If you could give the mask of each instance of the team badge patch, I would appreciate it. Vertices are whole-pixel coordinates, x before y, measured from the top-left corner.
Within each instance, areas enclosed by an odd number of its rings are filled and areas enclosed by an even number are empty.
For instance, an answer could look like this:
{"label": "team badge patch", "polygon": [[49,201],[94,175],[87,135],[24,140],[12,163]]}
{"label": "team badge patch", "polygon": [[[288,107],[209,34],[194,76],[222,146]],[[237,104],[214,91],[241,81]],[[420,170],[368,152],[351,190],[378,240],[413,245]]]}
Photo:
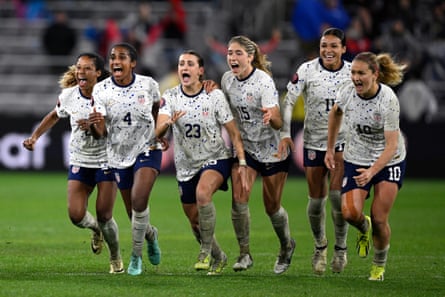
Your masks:
{"label": "team badge patch", "polygon": [[316,158],[316,152],[313,150],[308,150],[308,159],[311,160],[315,160]]}
{"label": "team badge patch", "polygon": [[296,84],[297,83],[299,78],[297,73],[294,73],[291,79],[291,83],[294,84]]}
{"label": "team badge patch", "polygon": [[373,119],[377,122],[381,122],[382,118],[382,115],[378,112],[377,112],[373,114]]}
{"label": "team badge patch", "polygon": [[248,102],[252,102],[254,99],[253,94],[251,93],[247,93],[247,97],[246,98]]}
{"label": "team badge patch", "polygon": [[138,103],[140,104],[144,104],[145,102],[145,98],[144,94],[139,94],[137,98]]}
{"label": "team badge patch", "polygon": [[79,173],[80,169],[80,167],[78,166],[72,166],[71,172],[74,174],[75,174]]}

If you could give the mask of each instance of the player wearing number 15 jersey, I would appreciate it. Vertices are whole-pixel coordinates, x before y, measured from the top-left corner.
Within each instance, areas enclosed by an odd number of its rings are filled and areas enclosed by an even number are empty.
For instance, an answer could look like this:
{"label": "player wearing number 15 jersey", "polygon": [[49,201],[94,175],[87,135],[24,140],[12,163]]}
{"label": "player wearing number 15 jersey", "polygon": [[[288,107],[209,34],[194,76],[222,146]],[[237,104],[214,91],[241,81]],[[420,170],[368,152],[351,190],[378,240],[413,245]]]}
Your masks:
{"label": "player wearing number 15 jersey", "polygon": [[268,67],[270,63],[261,52],[257,44],[245,36],[235,36],[228,43],[227,63],[230,68],[222,77],[221,86],[228,99],[238,125],[246,154],[248,191],[242,190],[237,166],[244,165],[241,161],[235,163],[232,169],[232,189],[233,193],[232,212],[232,221],[240,249],[240,256],[232,268],[236,271],[241,271],[250,268],[253,264],[253,260],[250,254],[249,240],[250,228],[250,216],[248,204],[251,189],[258,174],[262,176],[264,206],[280,243],[280,250],[274,268],[275,274],[280,274],[286,271],[290,265],[296,242],[291,237],[287,212],[281,204],[281,194],[287,178],[290,156],[288,150],[279,151],[279,130],[282,125],[278,95],[275,85]]}

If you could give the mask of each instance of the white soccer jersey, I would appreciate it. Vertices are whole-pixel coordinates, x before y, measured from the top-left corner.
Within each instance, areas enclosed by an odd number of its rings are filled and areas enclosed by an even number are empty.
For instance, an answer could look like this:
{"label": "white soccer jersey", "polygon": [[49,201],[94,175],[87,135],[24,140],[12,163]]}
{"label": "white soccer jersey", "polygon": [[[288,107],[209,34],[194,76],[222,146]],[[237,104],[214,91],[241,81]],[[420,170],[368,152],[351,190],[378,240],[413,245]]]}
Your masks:
{"label": "white soccer jersey", "polygon": [[397,151],[393,158],[387,165],[389,166],[400,162],[405,159],[406,153],[404,139],[399,128],[399,101],[392,89],[384,84],[379,84],[379,90],[375,97],[367,99],[363,99],[357,95],[354,85],[351,82],[339,91],[336,102],[341,110],[344,112],[344,122],[346,126],[346,143],[344,153],[344,160],[359,165],[366,166],[370,166],[379,158],[385,147],[384,131],[399,130],[399,138]]}
{"label": "white soccer jersey", "polygon": [[226,159],[232,156],[231,150],[227,147],[223,138],[221,129],[224,124],[233,120],[233,116],[226,98],[221,90],[214,90],[208,95],[203,88],[197,95],[189,96],[183,93],[179,85],[166,91],[161,98],[163,98],[159,112],[161,114],[165,114],[171,117],[175,111],[184,111],[187,113],[177,120],[172,127],[174,140],[174,155],[176,171],[176,176],[179,181],[187,181],[194,177],[201,168],[208,163],[217,160]]}
{"label": "white soccer jersey", "polygon": [[223,90],[229,100],[233,114],[237,121],[245,151],[249,153],[253,158],[260,162],[271,163],[280,161],[278,154],[278,146],[280,139],[279,131],[274,129],[269,125],[262,124],[263,116],[262,107],[269,108],[279,105],[278,91],[272,78],[266,73],[259,69],[255,69],[248,77],[242,80],[238,80],[231,71],[224,73],[221,84]]}
{"label": "white soccer jersey", "polygon": [[69,164],[72,165],[90,168],[101,168],[106,167],[107,160],[106,149],[106,143],[104,139],[94,139],[92,135],[88,132],[81,130],[76,122],[81,119],[88,119],[89,114],[91,111],[91,99],[83,96],[82,95],[78,86],[74,86],[74,87],[63,89],[58,99],[58,102],[55,109],[59,118],[63,118],[70,117],[71,132],[69,146]]}
{"label": "white soccer jersey", "polygon": [[[325,151],[327,147],[328,119],[328,114],[334,103],[337,91],[340,86],[350,79],[351,63],[343,60],[343,65],[338,71],[332,71],[324,68],[320,58],[316,58],[312,60],[304,63],[298,68],[297,72],[287,86],[287,94],[282,105],[284,122],[283,127],[286,132],[283,136],[290,137],[290,124],[292,111],[295,103],[300,95],[303,95],[305,116],[304,123],[304,148]],[[341,127],[337,140],[337,144],[344,142],[343,131]]]}
{"label": "white soccer jersey", "polygon": [[114,83],[113,78],[110,77],[96,84],[93,91],[94,105],[96,111],[102,113],[106,119],[107,133],[107,146],[108,162],[112,168],[127,168],[133,165],[138,155],[149,151],[150,147],[156,145],[155,138],[155,121],[152,114],[152,108],[154,103],[160,101],[160,96],[158,83],[150,77],[135,74],[133,82],[126,86],[120,86]]}

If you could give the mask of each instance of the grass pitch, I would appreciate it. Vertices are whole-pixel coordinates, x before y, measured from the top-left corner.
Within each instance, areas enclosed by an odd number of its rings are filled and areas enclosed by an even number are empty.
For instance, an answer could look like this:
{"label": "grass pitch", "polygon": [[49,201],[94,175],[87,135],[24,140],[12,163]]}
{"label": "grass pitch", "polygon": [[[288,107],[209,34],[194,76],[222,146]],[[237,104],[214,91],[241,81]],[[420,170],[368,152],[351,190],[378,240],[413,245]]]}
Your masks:
{"label": "grass pitch", "polygon": [[[157,296],[320,296],[445,296],[445,225],[443,221],[445,214],[445,187],[442,180],[406,180],[391,214],[392,240],[384,282],[371,282],[367,280],[373,253],[366,259],[359,258],[354,251],[356,230],[350,227],[348,242],[348,265],[342,274],[334,274],[328,270],[321,278],[311,272],[311,259],[313,243],[306,215],[307,190],[304,178],[292,178],[288,180],[283,196],[283,204],[289,214],[292,235],[297,243],[291,267],[282,275],[274,275],[273,268],[279,245],[268,218],[265,214],[260,196],[261,186],[258,180],[254,188],[250,203],[251,213],[251,250],[255,265],[248,271],[235,273],[231,268],[239,252],[230,219],[230,192],[219,192],[214,196],[217,212],[216,236],[230,261],[222,276],[210,276],[194,271],[193,266],[199,250],[180,205],[175,179],[171,176],[161,176],[157,181],[151,197],[151,223],[158,227],[162,258],[161,264],[156,267],[152,266],[144,254],[144,273],[140,276],[108,275],[108,250],[104,249],[100,255],[93,255],[90,249],[90,231],[72,226],[67,215],[66,204],[66,174],[0,172],[0,297],[39,296]],[[114,216],[119,225],[121,249],[125,266],[127,266],[131,250],[131,234],[130,223],[125,213],[122,201],[118,195]],[[329,241],[328,260],[332,257],[333,241],[332,221],[328,212],[327,231]],[[90,211],[94,214],[95,194],[90,199]],[[370,201],[365,205],[368,213]]]}

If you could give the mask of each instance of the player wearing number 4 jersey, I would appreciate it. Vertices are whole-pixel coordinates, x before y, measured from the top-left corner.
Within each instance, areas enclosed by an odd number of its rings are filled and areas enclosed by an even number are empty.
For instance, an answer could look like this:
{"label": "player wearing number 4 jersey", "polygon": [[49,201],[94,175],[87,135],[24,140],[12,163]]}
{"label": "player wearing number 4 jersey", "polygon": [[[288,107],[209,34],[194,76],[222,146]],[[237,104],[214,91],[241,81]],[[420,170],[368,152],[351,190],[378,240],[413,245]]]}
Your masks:
{"label": "player wearing number 4 jersey", "polygon": [[342,55],[346,52],[346,41],[344,32],[336,28],[329,28],[324,31],[320,40],[320,53],[319,57],[304,63],[300,66],[287,87],[288,92],[282,104],[283,126],[281,133],[281,146],[294,148],[290,133],[292,112],[295,103],[301,94],[304,101],[305,118],[304,123],[304,165],[309,195],[308,194],[307,214],[315,243],[312,261],[313,272],[317,274],[322,274],[326,271],[328,242],[325,230],[326,222],[326,201],[328,197],[331,204],[331,216],[334,224],[335,238],[334,251],[331,263],[332,272],[342,272],[347,262],[347,249],[346,244],[348,225],[343,218],[341,210],[341,183],[343,175],[343,152],[344,142],[343,131],[339,132],[335,148],[336,169],[329,171],[323,163],[327,145],[328,113],[334,103],[337,90],[342,84],[350,79],[350,63],[342,59]]}
{"label": "player wearing number 4 jersey", "polygon": [[137,53],[133,46],[126,43],[121,43],[113,46],[110,51],[109,66],[112,76],[96,85],[93,91],[94,109],[90,116],[94,131],[101,137],[107,136],[107,153],[109,165],[113,168],[117,184],[123,198],[128,214],[132,222],[132,232],[133,246],[130,261],[127,272],[131,275],[138,275],[142,273],[142,251],[145,237],[147,243],[149,260],[151,264],[158,265],[160,261],[160,251],[157,238],[157,229],[150,224],[148,203],[151,190],[160,169],[162,153],[160,144],[156,143],[155,132],[155,121],[159,107],[160,96],[158,83],[150,77],[139,75],[134,73],[137,61]]}
{"label": "player wearing number 4 jersey", "polygon": [[229,100],[233,113],[238,125],[246,154],[248,190],[243,190],[238,167],[246,165],[244,161],[235,162],[232,171],[232,220],[240,250],[240,256],[232,268],[236,271],[246,270],[254,264],[250,252],[250,216],[248,204],[253,183],[259,173],[262,177],[264,206],[280,243],[280,250],[274,266],[274,273],[280,274],[286,271],[290,265],[296,242],[291,238],[287,211],[281,205],[282,193],[287,177],[290,160],[289,150],[279,151],[279,130],[282,125],[277,91],[268,67],[269,63],[256,44],[245,36],[235,36],[230,40],[228,45],[227,62],[230,70],[223,75],[221,83],[222,88]]}
{"label": "player wearing number 4 jersey", "polygon": [[[219,189],[226,191],[228,189],[227,180],[230,175],[232,160],[232,151],[226,146],[222,133],[222,126],[226,129],[235,148],[237,156],[240,160],[245,160],[244,152],[240,135],[228,103],[221,90],[217,89],[207,93],[203,86],[204,62],[200,55],[194,51],[187,51],[180,55],[178,65],[178,74],[181,84],[168,90],[163,94],[158,119],[157,133],[159,137],[165,134],[171,125],[173,133],[176,173],[183,210],[189,220],[193,232],[200,245],[200,252],[195,266],[195,270],[207,270],[209,275],[220,274],[227,263],[227,257],[218,244],[214,235],[216,220],[216,209],[211,197]],[[240,166],[242,177],[245,181],[246,166]]]}
{"label": "player wearing number 4 jersey", "polygon": [[[328,146],[325,158],[326,166],[331,169],[335,168],[334,152],[335,144],[342,119],[345,125],[346,137],[344,156],[345,172],[342,187],[342,212],[346,221],[358,229],[357,250],[359,256],[364,257],[368,255],[372,233],[374,256],[369,280],[378,281],[383,281],[390,241],[391,232],[388,220],[389,214],[402,183],[405,170],[405,163],[406,151],[403,137],[399,127],[399,102],[394,92],[388,85],[394,86],[401,82],[405,66],[395,63],[389,54],[376,55],[367,51],[357,55],[352,62],[351,73],[351,82],[341,88],[338,92],[336,102],[329,114],[328,131]],[[371,186],[375,186],[371,208],[370,217],[363,215],[364,202],[368,198]]]}

